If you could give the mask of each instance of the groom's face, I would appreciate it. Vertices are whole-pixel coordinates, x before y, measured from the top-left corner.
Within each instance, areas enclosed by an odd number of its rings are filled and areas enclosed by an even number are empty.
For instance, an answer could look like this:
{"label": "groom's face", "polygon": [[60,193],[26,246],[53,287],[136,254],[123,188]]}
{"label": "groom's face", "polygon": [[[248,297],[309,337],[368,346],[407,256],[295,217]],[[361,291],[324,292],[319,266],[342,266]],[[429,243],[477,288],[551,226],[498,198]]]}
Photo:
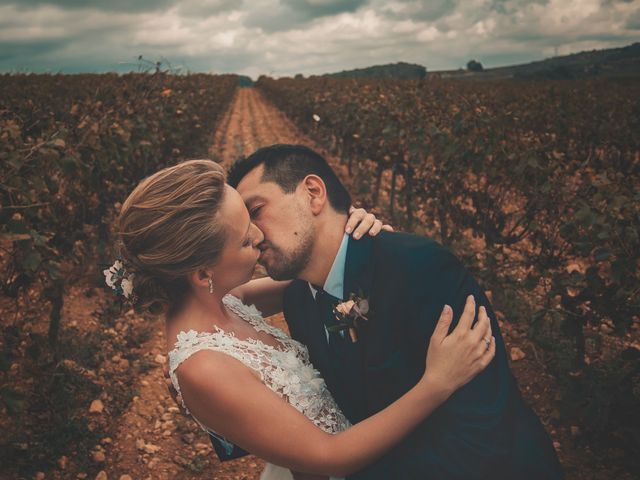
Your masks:
{"label": "groom's face", "polygon": [[270,276],[278,281],[297,278],[307,265],[313,248],[314,232],[313,216],[301,190],[286,194],[276,182],[262,182],[264,166],[260,165],[247,174],[238,184],[237,189],[244,201],[250,214],[252,221],[264,234],[264,241],[257,246],[261,251],[258,262],[264,266]]}

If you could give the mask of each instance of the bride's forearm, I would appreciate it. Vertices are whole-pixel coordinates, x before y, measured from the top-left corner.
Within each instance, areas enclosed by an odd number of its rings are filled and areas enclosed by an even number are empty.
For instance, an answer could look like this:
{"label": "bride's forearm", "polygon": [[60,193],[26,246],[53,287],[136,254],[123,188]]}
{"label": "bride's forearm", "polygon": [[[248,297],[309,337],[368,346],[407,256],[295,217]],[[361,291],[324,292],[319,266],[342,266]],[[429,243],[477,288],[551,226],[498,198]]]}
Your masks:
{"label": "bride's forearm", "polygon": [[291,281],[276,281],[269,277],[262,277],[264,278],[254,279],[233,289],[230,293],[238,297],[247,305],[253,305],[266,317],[283,311],[283,297],[284,291]]}

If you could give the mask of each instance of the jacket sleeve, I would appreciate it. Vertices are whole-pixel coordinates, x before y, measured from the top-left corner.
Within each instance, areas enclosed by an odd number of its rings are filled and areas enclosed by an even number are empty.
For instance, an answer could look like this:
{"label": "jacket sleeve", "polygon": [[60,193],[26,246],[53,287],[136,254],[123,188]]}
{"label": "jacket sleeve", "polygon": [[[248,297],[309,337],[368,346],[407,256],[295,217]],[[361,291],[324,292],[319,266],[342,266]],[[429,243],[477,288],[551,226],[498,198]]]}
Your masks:
{"label": "jacket sleeve", "polygon": [[299,280],[295,280],[284,290],[283,307],[283,311],[285,320],[289,329],[290,336],[295,339],[304,343],[304,330],[299,321],[300,316],[299,313],[301,297],[305,293],[303,289],[308,288],[307,283]]}
{"label": "jacket sleeve", "polygon": [[[451,329],[455,328],[468,295],[475,295],[477,306],[484,305],[491,319],[493,333],[496,338],[497,355],[487,369],[455,393],[411,434],[377,463],[350,478],[354,480],[374,478],[425,479],[474,479],[495,478],[492,472],[503,472],[500,462],[508,462],[510,403],[514,387],[494,312],[482,288],[460,261],[447,248],[431,243],[428,248],[407,255],[407,261],[394,262],[394,277],[401,279],[403,303],[407,305],[404,318],[394,319],[405,332],[403,349],[409,350],[407,369],[424,368],[428,344],[445,303],[454,309],[454,320]],[[414,372],[413,378],[418,378],[419,372]],[[401,376],[405,373],[398,370],[397,375]]]}

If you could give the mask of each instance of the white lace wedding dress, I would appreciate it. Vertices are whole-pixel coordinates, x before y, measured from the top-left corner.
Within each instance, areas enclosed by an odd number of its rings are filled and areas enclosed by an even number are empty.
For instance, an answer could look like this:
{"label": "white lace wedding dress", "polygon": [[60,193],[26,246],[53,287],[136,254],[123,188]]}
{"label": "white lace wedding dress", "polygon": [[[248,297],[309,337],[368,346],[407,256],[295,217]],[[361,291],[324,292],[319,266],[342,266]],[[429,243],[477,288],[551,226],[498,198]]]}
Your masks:
{"label": "white lace wedding dress", "polygon": [[[258,373],[264,384],[311,420],[317,427],[328,433],[336,433],[350,427],[349,423],[336,404],[319,372],[311,365],[306,347],[290,337],[284,332],[266,323],[261,314],[254,306],[246,306],[236,296],[226,295],[223,299],[225,306],[251,325],[257,332],[265,332],[273,337],[282,345],[282,349],[268,345],[257,339],[238,339],[233,333],[226,332],[213,324],[214,332],[198,332],[191,330],[179,334],[173,350],[168,353],[170,378],[176,390],[180,393],[180,386],[175,372],[179,364],[196,352],[206,349],[224,353],[231,356]],[[291,480],[292,476],[289,470],[268,463],[261,476],[261,480]],[[221,437],[193,417],[204,430],[220,438]]]}

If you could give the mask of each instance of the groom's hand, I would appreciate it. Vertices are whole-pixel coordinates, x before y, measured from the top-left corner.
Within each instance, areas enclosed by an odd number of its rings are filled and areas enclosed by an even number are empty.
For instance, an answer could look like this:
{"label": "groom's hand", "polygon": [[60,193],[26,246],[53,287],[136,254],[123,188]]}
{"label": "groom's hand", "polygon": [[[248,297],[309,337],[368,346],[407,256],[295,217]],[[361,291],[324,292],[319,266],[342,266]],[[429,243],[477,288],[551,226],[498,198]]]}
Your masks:
{"label": "groom's hand", "polygon": [[384,224],[373,215],[362,208],[356,208],[351,206],[349,210],[349,217],[344,231],[348,234],[352,234],[353,238],[357,240],[367,233],[372,236],[375,236],[379,234],[381,230],[394,231],[394,229],[390,225]]}

